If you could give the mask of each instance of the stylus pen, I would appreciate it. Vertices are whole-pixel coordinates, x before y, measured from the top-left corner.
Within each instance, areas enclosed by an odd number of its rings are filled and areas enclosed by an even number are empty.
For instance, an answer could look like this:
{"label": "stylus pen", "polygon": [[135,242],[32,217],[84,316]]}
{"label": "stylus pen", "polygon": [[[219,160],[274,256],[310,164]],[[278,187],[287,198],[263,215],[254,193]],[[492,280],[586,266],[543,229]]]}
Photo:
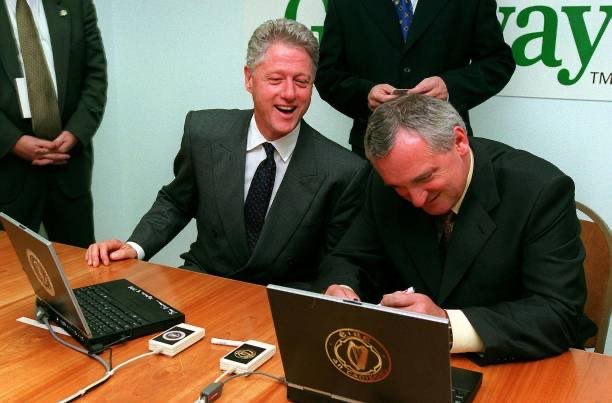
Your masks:
{"label": "stylus pen", "polygon": [[211,343],[213,344],[231,346],[237,347],[243,344],[245,343],[243,341],[239,341],[223,339],[215,338],[211,338]]}

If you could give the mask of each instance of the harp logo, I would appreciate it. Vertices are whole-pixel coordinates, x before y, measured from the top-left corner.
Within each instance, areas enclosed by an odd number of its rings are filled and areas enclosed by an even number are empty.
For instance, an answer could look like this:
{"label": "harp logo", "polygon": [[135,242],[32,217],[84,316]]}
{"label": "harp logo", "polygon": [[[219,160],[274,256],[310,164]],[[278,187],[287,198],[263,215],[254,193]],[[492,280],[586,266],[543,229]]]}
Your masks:
{"label": "harp logo", "polygon": [[387,350],[382,343],[372,336],[360,330],[347,328],[342,328],[330,333],[326,339],[325,345],[327,356],[334,367],[348,377],[360,382],[370,383],[382,381],[390,374],[392,366],[391,359]]}
{"label": "harp logo", "polygon": [[29,249],[28,248],[26,252],[27,256],[28,262],[37,279],[41,285],[47,292],[51,297],[55,296],[55,292],[52,281],[45,268],[36,254]]}

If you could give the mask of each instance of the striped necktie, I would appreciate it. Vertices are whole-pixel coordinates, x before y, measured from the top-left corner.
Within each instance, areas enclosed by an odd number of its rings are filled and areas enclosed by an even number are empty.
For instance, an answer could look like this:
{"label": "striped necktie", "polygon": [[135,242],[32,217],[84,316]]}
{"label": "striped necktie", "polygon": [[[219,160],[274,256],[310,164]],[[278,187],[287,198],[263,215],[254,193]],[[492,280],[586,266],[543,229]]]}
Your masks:
{"label": "striped necktie", "polygon": [[60,134],[62,128],[58,102],[49,70],[44,55],[38,32],[29,6],[26,0],[17,0],[16,9],[16,18],[18,34],[28,88],[28,95],[32,119],[32,126],[33,134],[38,137],[53,140]]}

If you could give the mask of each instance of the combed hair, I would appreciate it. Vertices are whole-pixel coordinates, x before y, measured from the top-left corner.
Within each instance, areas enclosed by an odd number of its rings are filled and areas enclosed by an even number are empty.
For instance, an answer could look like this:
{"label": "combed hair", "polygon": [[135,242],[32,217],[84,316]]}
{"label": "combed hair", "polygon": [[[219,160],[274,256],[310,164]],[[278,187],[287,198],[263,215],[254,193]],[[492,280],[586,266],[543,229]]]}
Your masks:
{"label": "combed hair", "polygon": [[280,42],[297,47],[302,48],[308,53],[313,64],[313,74],[318,66],[319,56],[319,51],[318,42],[313,33],[305,26],[297,21],[281,18],[279,19],[269,20],[260,25],[253,33],[248,43],[246,62],[247,66],[252,72],[261,61],[266,51],[272,44]]}
{"label": "combed hair", "polygon": [[465,123],[459,114],[450,103],[428,96],[410,93],[384,103],[375,110],[369,119],[364,140],[364,148],[369,159],[376,159],[386,156],[394,145],[397,133],[401,128],[424,139],[435,153],[449,151],[455,142],[454,127],[459,126],[465,130]]}

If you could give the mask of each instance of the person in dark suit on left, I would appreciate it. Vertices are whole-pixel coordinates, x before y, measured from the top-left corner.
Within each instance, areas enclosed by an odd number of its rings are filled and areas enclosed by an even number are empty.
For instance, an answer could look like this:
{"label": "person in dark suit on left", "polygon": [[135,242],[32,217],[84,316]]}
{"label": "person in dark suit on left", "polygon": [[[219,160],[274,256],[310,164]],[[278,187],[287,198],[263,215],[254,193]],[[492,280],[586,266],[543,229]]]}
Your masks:
{"label": "person in dark suit on left", "polygon": [[308,289],[310,283],[318,278],[317,268],[320,261],[339,241],[360,206],[364,181],[369,165],[346,149],[321,135],[302,119],[310,104],[318,57],[318,43],[311,31],[296,21],[279,19],[266,22],[256,29],[249,42],[244,70],[245,86],[252,97],[254,108],[249,110],[216,109],[190,112],[186,118],[182,143],[174,165],[175,179],[161,189],[156,200],[125,243],[118,240],[103,241],[89,247],[86,257],[89,264],[95,266],[126,258],[149,259],[171,240],[194,217],[198,233],[188,252],[183,254],[184,268],[224,277],[261,284],[273,283]]}
{"label": "person in dark suit on left", "polygon": [[100,124],[105,106],[107,86],[106,61],[95,9],[91,0],[2,0],[0,6],[0,210],[37,232],[42,222],[51,240],[84,247],[94,241],[93,204],[90,186],[93,162],[92,138]]}

